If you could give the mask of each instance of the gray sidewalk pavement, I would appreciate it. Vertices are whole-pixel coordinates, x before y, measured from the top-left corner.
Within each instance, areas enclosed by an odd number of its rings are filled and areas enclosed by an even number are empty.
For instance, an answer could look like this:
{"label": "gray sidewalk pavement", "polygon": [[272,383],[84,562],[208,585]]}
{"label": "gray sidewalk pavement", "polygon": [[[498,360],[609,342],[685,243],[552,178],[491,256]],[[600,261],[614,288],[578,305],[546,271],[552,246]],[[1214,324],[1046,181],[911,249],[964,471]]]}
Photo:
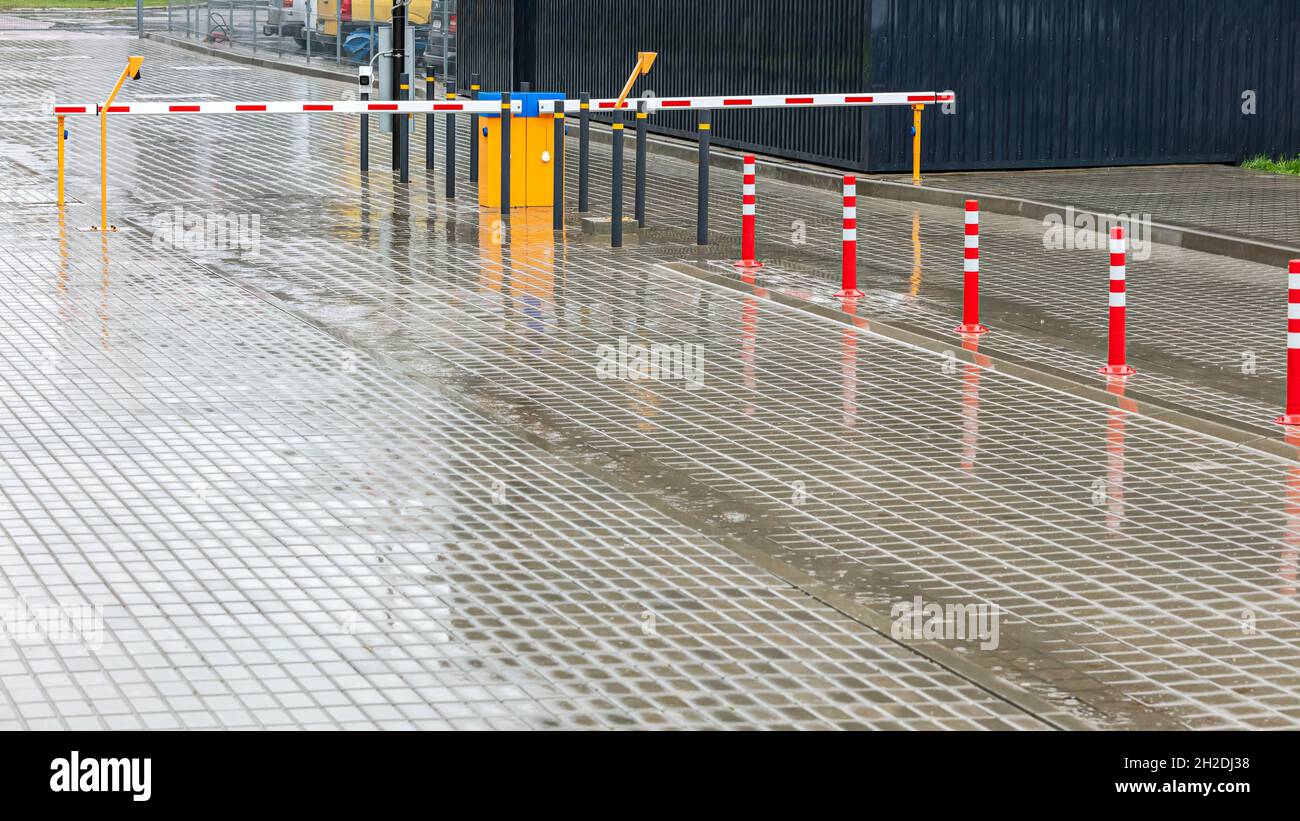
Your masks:
{"label": "gray sidewalk pavement", "polygon": [[[690,246],[688,191],[666,161],[651,177],[652,231],[639,244],[614,252],[570,230],[557,239],[546,214],[516,213],[507,231],[474,205],[469,187],[455,201],[444,198],[441,174],[400,188],[379,168],[364,181],[356,171],[353,120],[213,119],[120,120],[113,169],[115,210],[126,229],[109,243],[138,243],[172,209],[261,215],[260,253],[174,253],[238,283],[368,355],[380,356],[411,383],[436,385],[492,408],[570,463],[618,472],[651,497],[714,526],[816,580],[823,598],[886,613],[899,601],[997,604],[1002,616],[998,647],[944,642],[972,663],[1099,727],[1293,727],[1300,723],[1300,607],[1295,594],[1298,467],[1202,435],[881,338],[867,331],[693,279],[661,265],[685,258],[706,266],[727,256],[732,236],[701,252]],[[986,221],[985,247],[995,299],[1015,303],[998,317],[1051,327],[1052,337],[1105,282],[1105,252],[1032,253],[1037,233],[1011,218]],[[1173,293],[1233,324],[1209,342],[1179,330],[1175,308],[1134,313],[1133,327],[1165,332],[1150,360],[1214,353],[1220,371],[1231,361],[1214,345],[1270,344],[1273,334],[1257,320],[1273,302],[1271,272],[1233,266],[1211,272],[1221,284],[1246,282],[1244,306],[1226,305],[1221,291],[1193,290],[1176,273],[1189,263],[1203,279],[1203,255],[1169,256],[1153,248],[1143,305]],[[960,275],[959,250],[915,269],[911,205],[864,202],[864,264],[869,289],[886,303],[910,294],[936,312],[951,302]],[[829,287],[838,229],[838,197],[760,181],[760,255]],[[598,368],[604,354],[628,344],[700,344],[705,362],[698,379],[631,380]],[[4,168],[14,196],[37,197],[50,180],[49,118],[34,117],[3,128],[15,159]],[[202,89],[221,98],[339,96],[348,90],[329,81],[215,69],[202,77]],[[960,249],[960,214],[931,207],[916,214],[932,247]],[[95,153],[77,149],[70,186],[84,200],[94,195]],[[206,61],[153,46],[149,60],[199,66]],[[71,225],[95,219],[93,205],[73,204]],[[181,72],[173,87],[198,89],[198,72]],[[1135,265],[1129,278],[1136,306],[1139,276]],[[737,175],[719,172],[720,193]],[[95,46],[125,55],[121,43]],[[281,346],[261,343],[270,358]]]}
{"label": "gray sidewalk pavement", "polygon": [[[1276,174],[1223,165],[1182,165],[1177,166],[1070,169],[925,174],[923,185],[1052,203],[1108,214],[1145,214],[1155,221],[1212,233],[1231,234],[1300,249],[1300,177]],[[910,177],[884,175],[881,179],[910,184]]]}

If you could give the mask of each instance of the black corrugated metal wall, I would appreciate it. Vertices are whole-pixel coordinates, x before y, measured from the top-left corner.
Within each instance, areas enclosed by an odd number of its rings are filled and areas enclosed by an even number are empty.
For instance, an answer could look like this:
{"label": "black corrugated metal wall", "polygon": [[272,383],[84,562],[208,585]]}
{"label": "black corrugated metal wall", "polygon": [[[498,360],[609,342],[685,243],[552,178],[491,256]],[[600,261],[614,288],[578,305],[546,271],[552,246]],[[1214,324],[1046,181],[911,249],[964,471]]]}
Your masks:
{"label": "black corrugated metal wall", "polygon": [[[644,86],[662,95],[731,94],[872,90],[955,90],[959,101],[951,115],[930,107],[925,116],[924,168],[935,170],[1241,160],[1256,153],[1293,154],[1300,150],[1300,2],[1291,0],[1086,0],[682,0],[460,0],[461,71],[481,71],[487,88],[498,87],[511,75],[540,89],[614,96],[639,49],[659,51],[660,57]],[[901,109],[721,112],[714,117],[716,142],[858,170],[899,171],[910,168],[910,111]],[[655,115],[654,130],[690,136],[694,120],[690,114]],[[1255,96],[1256,114],[1244,114],[1242,95],[1249,90]]]}
{"label": "black corrugated metal wall", "polygon": [[457,83],[468,89],[471,73],[480,74],[482,88],[486,90],[499,90],[510,84],[513,88],[514,53],[513,49],[515,18],[513,0],[457,0]]}
{"label": "black corrugated metal wall", "polygon": [[[1045,167],[1240,160],[1257,153],[1279,154],[1300,152],[1300,3],[1295,0],[1077,0],[1068,3],[1032,0],[874,0],[871,30],[874,75],[881,87],[935,86],[957,90],[959,102],[954,116],[927,117],[923,162],[929,168]],[[871,120],[872,168],[903,169],[910,138],[899,125],[904,113]],[[1255,93],[1256,114],[1244,114],[1242,94]]]}
{"label": "black corrugated metal wall", "polygon": [[[663,95],[862,90],[868,70],[868,4],[862,0],[823,0],[819,2],[702,0],[512,0],[459,0],[460,70],[504,78],[507,55],[521,55],[520,39],[530,39],[535,61],[531,66],[513,65],[513,82],[529,81],[535,90],[561,91],[576,96],[585,90],[595,97],[616,97],[640,50],[658,51],[659,57],[650,75],[637,86]],[[862,111],[718,112],[713,122],[716,143],[845,166],[855,165],[864,154]],[[656,131],[688,136],[694,134],[694,114],[656,114],[651,123]],[[513,32],[505,36],[501,25],[511,19]]]}

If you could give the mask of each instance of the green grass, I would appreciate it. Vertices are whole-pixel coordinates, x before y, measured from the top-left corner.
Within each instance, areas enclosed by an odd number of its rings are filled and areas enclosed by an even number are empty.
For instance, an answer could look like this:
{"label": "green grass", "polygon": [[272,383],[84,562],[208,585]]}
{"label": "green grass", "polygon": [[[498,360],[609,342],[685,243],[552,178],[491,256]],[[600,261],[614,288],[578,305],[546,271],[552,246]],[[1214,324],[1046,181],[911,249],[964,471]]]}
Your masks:
{"label": "green grass", "polygon": [[[136,4],[134,0],[0,0],[0,10],[27,9],[97,9],[134,8]],[[166,4],[167,0],[144,0],[144,6],[162,6]]]}
{"label": "green grass", "polygon": [[1300,153],[1290,160],[1281,158],[1274,160],[1261,154],[1243,163],[1244,168],[1283,174],[1300,175]]}

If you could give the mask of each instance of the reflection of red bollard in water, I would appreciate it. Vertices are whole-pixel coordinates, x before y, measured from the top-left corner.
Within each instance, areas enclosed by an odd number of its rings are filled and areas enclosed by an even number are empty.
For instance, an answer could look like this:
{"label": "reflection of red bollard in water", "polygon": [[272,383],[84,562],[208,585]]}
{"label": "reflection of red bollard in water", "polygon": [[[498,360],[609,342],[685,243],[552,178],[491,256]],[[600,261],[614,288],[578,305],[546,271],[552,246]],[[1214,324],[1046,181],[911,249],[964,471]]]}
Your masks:
{"label": "reflection of red bollard in water", "polygon": [[1300,561],[1300,468],[1292,467],[1288,471],[1285,513],[1286,528],[1281,555],[1281,564],[1279,568],[1279,574],[1283,581],[1280,592],[1287,595],[1295,595],[1297,591],[1297,566]]}
{"label": "reflection of red bollard in water", "polygon": [[759,268],[764,264],[756,260],[756,168],[754,155],[745,155],[743,171],[742,218],[742,259],[734,264],[739,267],[748,268]]}
{"label": "reflection of red bollard in water", "polygon": [[990,330],[979,323],[979,278],[980,268],[979,245],[979,208],[977,200],[966,200],[965,205],[964,276],[963,289],[963,322],[954,330],[961,334],[983,334]]}
{"label": "reflection of red bollard in water", "polygon": [[841,299],[861,298],[866,296],[857,286],[857,226],[856,203],[856,175],[846,175],[843,179],[842,268],[842,288],[834,295]]}
{"label": "reflection of red bollard in water", "polygon": [[1109,331],[1108,364],[1099,369],[1100,373],[1112,376],[1130,376],[1136,371],[1126,363],[1126,265],[1124,228],[1117,226],[1111,229],[1109,245],[1110,255]]}
{"label": "reflection of red bollard in water", "polygon": [[757,319],[759,315],[759,302],[752,296],[746,296],[743,301],[741,312],[742,324],[741,343],[741,357],[743,368],[743,383],[748,400],[742,412],[749,416],[754,415],[756,408],[754,400],[757,382],[756,371]]}
{"label": "reflection of red bollard in water", "polygon": [[1300,259],[1294,259],[1289,261],[1288,278],[1288,322],[1287,345],[1286,392],[1285,413],[1274,421],[1279,425],[1300,425]]}
{"label": "reflection of red bollard in water", "polygon": [[977,465],[979,445],[980,382],[983,369],[989,364],[987,358],[979,355],[977,338],[971,337],[962,341],[962,348],[975,354],[974,362],[964,364],[961,417],[962,427],[962,452],[960,466],[964,471],[973,472]]}

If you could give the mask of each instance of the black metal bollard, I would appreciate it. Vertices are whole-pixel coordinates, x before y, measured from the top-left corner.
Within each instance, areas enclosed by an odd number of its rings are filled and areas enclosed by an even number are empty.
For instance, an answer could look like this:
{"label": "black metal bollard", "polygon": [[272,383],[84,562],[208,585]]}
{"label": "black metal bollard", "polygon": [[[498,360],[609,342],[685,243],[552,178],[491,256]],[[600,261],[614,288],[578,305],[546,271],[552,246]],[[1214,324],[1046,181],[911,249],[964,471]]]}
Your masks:
{"label": "black metal bollard", "polygon": [[[399,136],[400,152],[399,183],[409,183],[409,114],[398,112],[394,114],[396,122],[400,123]],[[410,98],[410,76],[403,72],[400,76],[398,96],[399,100],[405,100]]]}
{"label": "black metal bollard", "polygon": [[[479,118],[477,113],[472,113],[469,118],[469,162],[468,179],[470,183],[476,183],[478,179],[478,142]],[[476,101],[479,96],[480,86],[478,73],[472,73],[470,77],[470,87],[469,98]]]}
{"label": "black metal bollard", "polygon": [[[447,159],[446,178],[446,197],[455,198],[456,150],[457,139],[454,113],[450,112],[447,115],[446,138],[446,155]],[[448,101],[454,101],[456,97],[456,88],[455,81],[448,79],[445,83],[445,96]]]}
{"label": "black metal bollard", "polygon": [[590,163],[589,144],[590,98],[589,93],[583,92],[580,97],[579,116],[579,172],[578,195],[578,213],[589,213],[589,169]]}
{"label": "black metal bollard", "polygon": [[[369,138],[368,130],[369,120],[368,112],[364,111],[360,115],[360,170],[363,174],[368,173],[368,160]],[[370,97],[369,92],[364,89],[360,95],[361,102],[368,102]]]}
{"label": "black metal bollard", "polygon": [[699,144],[697,190],[697,245],[707,245],[709,241],[708,216],[710,169],[711,111],[706,108],[699,113],[698,128]]}
{"label": "black metal bollard", "polygon": [[[425,156],[426,170],[432,171],[435,166],[436,113],[430,111],[426,116],[426,135]],[[433,101],[436,97],[436,78],[432,71],[427,71],[425,76],[426,84],[426,101]]]}
{"label": "black metal bollard", "polygon": [[647,103],[643,100],[638,105],[636,116],[636,126],[635,145],[636,157],[634,215],[639,227],[646,227],[646,163],[647,147],[648,113]]}
{"label": "black metal bollard", "polygon": [[[395,112],[392,116],[391,138],[392,170],[397,171],[400,167],[400,158],[401,154],[400,149],[400,134],[401,126],[398,115]],[[394,100],[400,100],[400,92],[393,91]],[[382,120],[384,115],[380,115]]]}
{"label": "black metal bollard", "polygon": [[623,115],[621,111],[615,111],[613,115],[612,136],[612,174],[611,197],[611,248],[622,247],[623,185],[623,148],[624,130]]}
{"label": "black metal bollard", "polygon": [[511,205],[510,199],[511,141],[511,107],[510,92],[503,90],[501,98],[501,112],[502,122],[501,137],[502,141],[501,154],[500,194],[501,198],[501,211],[504,217],[509,218]]}
{"label": "black metal bollard", "polygon": [[564,230],[565,142],[565,116],[562,102],[558,102],[554,117],[553,164],[553,230]]}

